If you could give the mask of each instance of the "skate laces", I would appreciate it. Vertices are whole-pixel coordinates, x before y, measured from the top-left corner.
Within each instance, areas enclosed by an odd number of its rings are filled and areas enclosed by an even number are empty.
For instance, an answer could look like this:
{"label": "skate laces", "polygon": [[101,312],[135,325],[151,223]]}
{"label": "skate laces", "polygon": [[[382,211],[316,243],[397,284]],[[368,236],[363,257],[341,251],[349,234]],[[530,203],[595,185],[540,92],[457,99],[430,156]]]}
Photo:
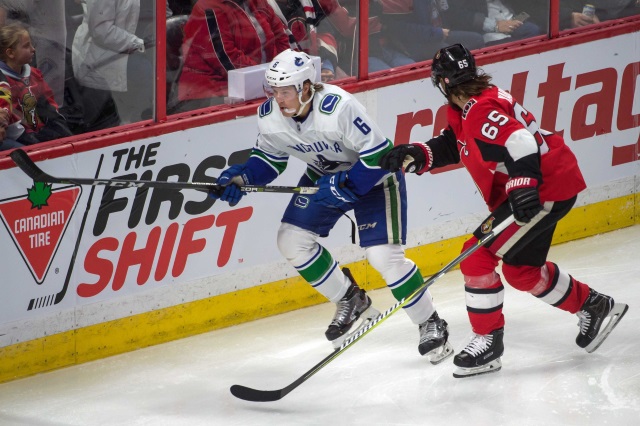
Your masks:
{"label": "skate laces", "polygon": [[353,316],[353,312],[357,310],[358,300],[360,293],[357,291],[355,291],[351,298],[346,299],[342,299],[336,303],[337,307],[336,312],[333,319],[331,323],[333,325],[339,325],[345,323],[345,321],[349,316]]}
{"label": "skate laces", "polygon": [[425,324],[421,324],[420,329],[420,333],[421,337],[420,339],[420,343],[423,343],[434,338],[438,338],[439,336],[437,320],[432,321],[428,320]]}
{"label": "skate laces", "polygon": [[591,316],[589,312],[584,310],[580,311],[575,315],[577,315],[579,320],[578,324],[580,331],[581,334],[586,334],[590,325],[591,321]]}
{"label": "skate laces", "polygon": [[342,324],[347,317],[351,313],[351,308],[348,300],[344,301],[340,300],[342,301],[337,302],[337,307],[336,312],[332,321],[331,324],[337,325]]}
{"label": "skate laces", "polygon": [[464,350],[466,352],[473,356],[477,356],[488,348],[492,344],[493,336],[492,334],[486,335],[480,335],[476,334],[472,340],[468,343]]}

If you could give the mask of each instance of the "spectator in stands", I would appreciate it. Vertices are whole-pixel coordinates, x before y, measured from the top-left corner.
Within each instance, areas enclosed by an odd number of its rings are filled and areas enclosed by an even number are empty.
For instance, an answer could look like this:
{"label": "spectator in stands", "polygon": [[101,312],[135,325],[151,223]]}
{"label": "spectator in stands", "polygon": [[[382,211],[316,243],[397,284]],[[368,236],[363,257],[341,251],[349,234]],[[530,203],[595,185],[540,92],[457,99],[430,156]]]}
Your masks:
{"label": "spectator in stands", "polygon": [[46,81],[53,91],[57,104],[62,105],[64,99],[66,34],[65,0],[0,0],[0,26],[17,20],[23,23],[30,33],[34,43],[38,47],[38,52],[33,65],[41,70]]}
{"label": "spectator in stands", "polygon": [[174,15],[188,15],[191,13],[193,6],[196,2],[196,0],[168,0],[168,6],[171,10]]}
{"label": "spectator in stands", "polygon": [[542,34],[542,30],[534,23],[528,21],[528,16],[522,17],[521,12],[527,11],[514,11],[506,1],[498,0],[448,0],[448,10],[443,12],[444,25],[454,29],[464,29],[476,31],[482,33],[487,46],[534,37]]}
{"label": "spectator in stands", "polygon": [[460,43],[472,50],[484,47],[483,37],[479,32],[453,30],[443,26],[441,16],[442,12],[447,10],[448,5],[446,0],[407,0],[403,2],[382,0],[384,10],[383,21],[387,43],[395,45],[415,61],[423,61],[431,59],[438,50],[452,44]]}
{"label": "spectator in stands", "polygon": [[[550,4],[550,0],[507,0],[510,8],[519,14],[525,10],[530,17],[526,21],[534,24],[539,27],[542,34],[547,34],[549,30]],[[582,0],[586,2],[590,0]],[[561,3],[564,0],[560,0]]]}
{"label": "spectator in stands", "polygon": [[169,0],[166,0],[166,16],[165,16],[167,19],[173,16],[173,12],[171,8],[171,6]]}
{"label": "spectator in stands", "polygon": [[[357,34],[358,18],[356,14],[358,4],[358,0],[318,0],[313,3],[315,17],[313,21],[318,33],[325,33],[332,34],[337,41],[338,49],[339,67],[348,75],[355,75],[357,71],[358,51]],[[369,3],[369,18],[368,22],[369,32],[369,47],[368,70],[372,72],[414,63],[415,61],[385,42],[382,27],[381,17],[383,9],[382,0],[375,0]]]}
{"label": "spectator in stands", "polygon": [[[640,0],[560,0],[560,29],[563,30],[571,29],[599,23],[603,21],[631,16],[640,14]],[[585,4],[586,3],[593,5],[595,9],[593,15],[583,13]]]}
{"label": "spectator in stands", "polygon": [[596,13],[592,16],[585,15],[583,12],[583,8],[587,1],[583,0],[560,0],[559,11],[560,30],[563,30],[581,27],[601,22]]}
{"label": "spectator in stands", "polygon": [[590,2],[596,9],[596,13],[602,21],[628,17],[640,14],[640,0],[591,0]]}
{"label": "spectator in stands", "polygon": [[[328,82],[338,78],[346,77],[346,73],[338,67],[338,44],[334,35],[329,32],[318,32],[316,26],[320,21],[319,17],[324,17],[319,5],[311,0],[268,0],[278,15],[288,28],[291,48],[295,50],[302,50],[310,54],[321,58],[321,74],[322,82]],[[319,14],[315,13],[318,7]]]}
{"label": "spectator in stands", "polygon": [[69,136],[73,133],[68,129],[64,117],[58,113],[58,106],[55,101],[53,92],[44,79],[41,71],[29,65],[33,58],[35,51],[28,31],[20,24],[15,23],[0,27],[0,71],[2,76],[10,85],[13,111],[21,117],[21,122],[27,136],[36,138],[30,138],[31,143],[36,141],[43,142]]}
{"label": "spectator in stands", "polygon": [[[121,125],[151,118],[153,99],[153,64],[142,54],[145,50],[145,40],[135,35],[140,12],[140,0],[133,0],[124,2],[117,0],[84,0],[82,4],[83,8],[83,20],[76,32],[72,47],[72,59],[74,75],[85,92],[83,98],[87,98],[87,92],[107,103],[112,96],[116,105]],[[101,110],[100,102],[94,109]]]}
{"label": "spectator in stands", "polygon": [[185,39],[183,45],[183,53],[184,63],[178,86],[178,96],[182,104],[180,111],[189,110],[222,104],[227,93],[228,71],[270,62],[278,53],[290,47],[284,24],[265,0],[199,0],[195,5],[184,29]]}
{"label": "spectator in stands", "polygon": [[[574,28],[604,21],[615,19],[624,18],[640,14],[640,0],[590,0],[586,1],[568,0],[560,0],[560,17],[561,29]],[[595,14],[592,16],[584,14],[583,9],[585,1],[595,7]]]}

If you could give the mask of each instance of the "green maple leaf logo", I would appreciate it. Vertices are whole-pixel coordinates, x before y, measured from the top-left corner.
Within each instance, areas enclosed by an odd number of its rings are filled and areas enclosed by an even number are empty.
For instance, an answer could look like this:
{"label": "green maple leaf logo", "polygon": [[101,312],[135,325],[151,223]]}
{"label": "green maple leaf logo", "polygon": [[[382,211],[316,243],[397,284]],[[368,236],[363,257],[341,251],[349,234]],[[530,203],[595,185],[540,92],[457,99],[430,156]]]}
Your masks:
{"label": "green maple leaf logo", "polygon": [[52,192],[52,185],[42,182],[34,182],[34,185],[28,190],[28,194],[27,198],[32,204],[32,209],[35,208],[41,209],[44,206],[48,206],[47,202]]}

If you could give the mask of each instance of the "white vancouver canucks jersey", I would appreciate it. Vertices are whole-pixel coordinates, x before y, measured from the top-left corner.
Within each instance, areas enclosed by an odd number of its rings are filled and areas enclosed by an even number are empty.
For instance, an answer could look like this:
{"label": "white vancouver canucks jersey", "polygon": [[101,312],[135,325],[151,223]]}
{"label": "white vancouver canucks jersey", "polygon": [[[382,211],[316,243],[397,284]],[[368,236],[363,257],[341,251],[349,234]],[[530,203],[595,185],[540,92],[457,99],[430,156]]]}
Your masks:
{"label": "white vancouver canucks jersey", "polygon": [[350,169],[360,161],[364,167],[353,169],[367,173],[366,169],[375,169],[377,178],[380,178],[380,169],[377,165],[380,156],[393,146],[367,114],[364,107],[351,94],[334,85],[323,84],[323,89],[316,92],[312,102],[312,110],[304,121],[299,122],[291,118],[283,116],[275,100],[269,99],[258,108],[259,136],[251,157],[258,157],[269,164],[278,174],[282,173],[290,156],[298,158],[308,165],[307,174],[314,182],[320,176]]}

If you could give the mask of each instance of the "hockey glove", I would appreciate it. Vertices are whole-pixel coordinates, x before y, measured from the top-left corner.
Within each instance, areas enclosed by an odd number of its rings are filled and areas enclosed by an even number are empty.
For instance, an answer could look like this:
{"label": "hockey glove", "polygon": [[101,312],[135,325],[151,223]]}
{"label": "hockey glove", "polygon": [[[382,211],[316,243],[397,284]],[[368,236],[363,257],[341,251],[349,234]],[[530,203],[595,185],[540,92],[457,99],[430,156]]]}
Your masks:
{"label": "hockey glove", "polygon": [[509,203],[517,224],[521,226],[530,222],[532,218],[536,216],[543,208],[541,204],[537,187],[539,182],[533,178],[521,177],[509,179],[506,185],[506,189],[509,199]]}
{"label": "hockey glove", "polygon": [[382,157],[379,164],[381,168],[393,172],[395,172],[402,168],[409,173],[417,173],[425,167],[427,160],[425,150],[417,144],[403,144],[395,147],[389,152]]}
{"label": "hockey glove", "polygon": [[345,206],[353,202],[357,201],[358,197],[347,186],[347,171],[342,171],[335,174],[322,176],[317,182],[319,189],[314,198],[315,201],[322,205],[331,207],[340,208]]}
{"label": "hockey glove", "polygon": [[222,173],[216,182],[219,187],[215,187],[209,190],[209,196],[212,198],[228,202],[230,206],[235,206],[247,192],[240,191],[240,186],[250,184],[252,175],[250,170],[242,164],[240,165],[235,165],[229,168]]}

